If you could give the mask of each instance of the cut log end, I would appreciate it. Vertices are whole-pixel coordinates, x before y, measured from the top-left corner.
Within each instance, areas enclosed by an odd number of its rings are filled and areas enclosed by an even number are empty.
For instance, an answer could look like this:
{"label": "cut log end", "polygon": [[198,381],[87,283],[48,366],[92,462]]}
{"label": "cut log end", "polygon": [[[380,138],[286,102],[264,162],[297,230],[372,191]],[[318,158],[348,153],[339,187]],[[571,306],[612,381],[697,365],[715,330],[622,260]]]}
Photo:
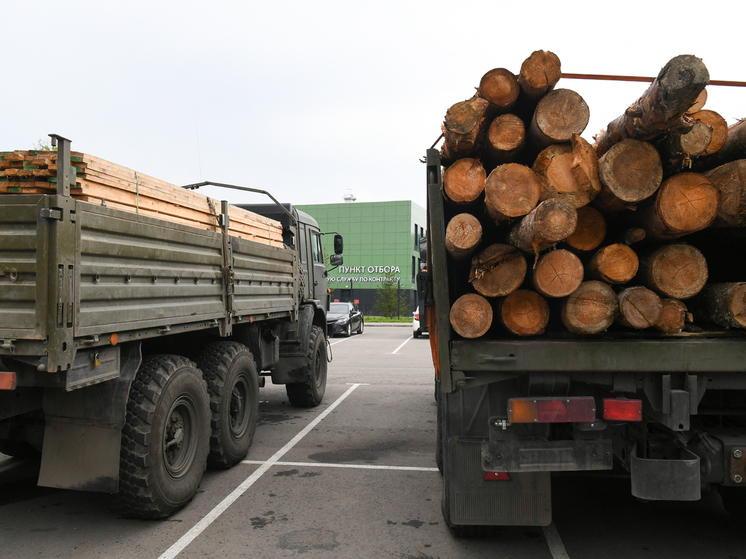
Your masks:
{"label": "cut log end", "polygon": [[562,321],[570,332],[578,334],[596,334],[604,331],[612,325],[619,312],[619,301],[617,295],[609,285],[599,281],[585,281],[564,302],[562,310]]}
{"label": "cut log end", "polygon": [[515,75],[505,68],[497,68],[487,72],[482,78],[477,93],[478,96],[488,101],[491,106],[501,111],[506,111],[513,107],[518,98],[520,91],[520,87]]}
{"label": "cut log end", "polygon": [[588,123],[590,114],[588,106],[582,97],[574,91],[567,89],[557,89],[547,94],[539,101],[531,122],[531,129],[532,139],[540,146],[571,140],[573,134],[580,135],[585,129]]}
{"label": "cut log end", "polygon": [[541,200],[552,198],[563,198],[569,201],[577,208],[585,206],[595,198],[601,190],[601,185],[598,174],[598,161],[594,150],[586,141],[579,136],[573,134],[571,142],[550,145],[537,156],[532,168],[536,174],[541,187]]}
{"label": "cut log end", "polygon": [[659,323],[662,317],[663,307],[660,297],[652,291],[642,286],[636,286],[625,289],[618,294],[620,313],[618,319],[619,323],[628,327],[640,330],[652,327]]}
{"label": "cut log end", "polygon": [[461,336],[468,339],[478,338],[486,334],[491,326],[493,318],[493,311],[489,301],[480,295],[476,294],[465,294],[458,298],[451,308],[450,315],[450,322],[455,332]]}
{"label": "cut log end", "polygon": [[520,287],[524,281],[527,271],[527,263],[522,254],[512,246],[501,244],[493,244],[481,252],[472,259],[472,263],[469,280],[477,292],[486,297],[500,297],[508,295]]}
{"label": "cut log end", "polygon": [[694,232],[705,228],[711,224],[717,215],[720,205],[720,193],[708,178],[703,175],[695,173],[678,173],[662,184],[657,196],[655,209],[657,215],[665,229],[662,236],[669,234],[673,236]]}
{"label": "cut log end", "polygon": [[690,315],[685,304],[679,300],[675,299],[664,299],[662,302],[663,309],[661,319],[654,327],[658,330],[670,334],[681,332],[689,320]]}
{"label": "cut log end", "polygon": [[678,299],[688,299],[698,294],[706,284],[708,277],[708,266],[705,258],[699,250],[689,244],[673,244],[659,248],[648,257],[643,260],[643,276],[648,287],[665,296]]}
{"label": "cut log end", "polygon": [[602,243],[606,236],[606,222],[602,214],[597,210],[589,206],[585,206],[577,209],[577,225],[573,233],[567,237],[566,241],[571,247],[581,251],[590,251],[595,249]]}
{"label": "cut log end", "polygon": [[459,260],[466,258],[473,252],[481,241],[482,235],[482,228],[478,219],[472,215],[467,213],[463,213],[455,216],[450,220],[446,229],[446,233],[445,244],[448,251],[454,259]]}
{"label": "cut log end", "polygon": [[[641,201],[653,195],[660,186],[663,178],[663,172],[661,159],[657,151],[650,143],[636,140],[626,140],[615,145],[599,159],[598,165],[599,177],[602,185],[611,192],[601,195],[600,202],[610,196],[627,203],[633,203]],[[619,208],[611,207],[612,211]],[[608,201],[605,206],[610,206]]]}
{"label": "cut log end", "polygon": [[617,285],[625,284],[632,280],[637,273],[639,265],[639,260],[637,254],[631,248],[624,244],[618,243],[604,247],[595,253],[588,266],[589,275],[594,278],[610,284]]}
{"label": "cut log end", "polygon": [[565,297],[574,292],[583,281],[584,269],[581,261],[575,254],[563,249],[559,249],[545,254],[539,258],[533,271],[532,281],[537,292],[546,297],[554,298]]}
{"label": "cut log end", "polygon": [[464,158],[458,160],[448,167],[443,176],[443,187],[446,197],[450,200],[456,203],[463,204],[470,203],[476,200],[484,190],[486,178],[486,172],[483,166],[477,159],[469,158]]}
{"label": "cut log end", "polygon": [[533,336],[543,333],[548,323],[549,317],[549,307],[545,299],[538,293],[528,290],[517,290],[507,296],[503,301],[500,308],[500,318],[503,325],[511,332],[520,336]]}
{"label": "cut log end", "polygon": [[526,215],[537,205],[540,195],[540,186],[535,174],[529,167],[515,163],[508,163],[499,166],[493,170],[487,178],[485,185],[485,203],[487,212],[494,221],[499,222],[507,219]]}
{"label": "cut log end", "polygon": [[526,96],[533,99],[539,98],[553,88],[561,77],[561,63],[559,57],[550,51],[539,50],[534,52],[522,63],[518,80],[521,87]]}

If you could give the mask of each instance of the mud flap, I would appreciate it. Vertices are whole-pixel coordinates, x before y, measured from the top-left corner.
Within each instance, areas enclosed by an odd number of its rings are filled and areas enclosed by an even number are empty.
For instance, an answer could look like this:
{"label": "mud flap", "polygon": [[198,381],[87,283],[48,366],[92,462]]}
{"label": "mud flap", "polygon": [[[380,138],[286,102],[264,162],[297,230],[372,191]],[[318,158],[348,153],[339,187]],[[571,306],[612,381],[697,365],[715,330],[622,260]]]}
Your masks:
{"label": "mud flap", "polygon": [[443,501],[444,515],[451,525],[477,526],[498,525],[547,526],[551,523],[551,472],[509,473],[510,480],[495,480],[485,481],[486,472],[482,469],[481,440],[468,441],[454,436],[448,441],[444,467],[445,480]]}
{"label": "mud flap", "polygon": [[631,486],[632,495],[641,499],[655,500],[694,501],[701,499],[700,464],[700,457],[685,449],[680,449],[680,459],[645,459],[637,456],[637,449],[635,445],[630,456]]}

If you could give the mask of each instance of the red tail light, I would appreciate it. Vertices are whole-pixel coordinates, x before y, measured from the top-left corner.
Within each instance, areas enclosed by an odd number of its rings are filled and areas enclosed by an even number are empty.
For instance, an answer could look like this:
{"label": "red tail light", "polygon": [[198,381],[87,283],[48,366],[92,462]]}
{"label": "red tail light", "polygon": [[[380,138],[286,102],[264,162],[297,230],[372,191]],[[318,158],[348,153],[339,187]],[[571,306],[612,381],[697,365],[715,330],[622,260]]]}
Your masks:
{"label": "red tail light", "polygon": [[0,372],[0,390],[15,390],[17,383],[17,378],[15,372]]}
{"label": "red tail light", "polygon": [[417,313],[414,315],[414,319],[419,322],[419,313]]}
{"label": "red tail light", "polygon": [[596,418],[596,410],[594,397],[574,397],[556,398],[552,397],[538,398],[514,398],[508,400],[508,418],[511,423],[556,423],[579,422],[593,422]]}
{"label": "red tail light", "polygon": [[603,399],[603,419],[607,420],[622,421],[642,421],[642,405],[641,400],[627,399]]}
{"label": "red tail light", "polygon": [[507,472],[497,472],[487,471],[483,479],[485,481],[509,481],[511,478]]}

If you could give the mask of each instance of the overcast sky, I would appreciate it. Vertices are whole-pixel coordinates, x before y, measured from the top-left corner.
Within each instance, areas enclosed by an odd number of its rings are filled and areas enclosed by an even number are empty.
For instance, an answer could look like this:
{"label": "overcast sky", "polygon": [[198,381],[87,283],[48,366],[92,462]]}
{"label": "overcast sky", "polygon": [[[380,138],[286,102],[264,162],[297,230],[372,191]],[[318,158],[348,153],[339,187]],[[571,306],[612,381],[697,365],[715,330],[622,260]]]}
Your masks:
{"label": "overcast sky", "polygon": [[[71,138],[73,148],[176,184],[213,180],[269,190],[280,200],[300,204],[341,202],[349,188],[359,201],[411,200],[425,206],[424,167],[419,160],[438,137],[447,107],[472,95],[483,73],[500,66],[517,73],[523,60],[535,50],[551,50],[560,57],[564,72],[655,76],[674,55],[691,53],[703,59],[713,79],[746,81],[742,36],[732,26],[743,19],[746,5],[735,2],[624,2],[462,1],[251,1],[127,0],[23,0],[3,5],[3,112],[0,150],[29,149],[52,132]],[[591,120],[583,136],[589,140],[645,91],[647,84],[561,80],[558,85],[579,92],[590,106]],[[746,88],[710,87],[707,108],[720,112],[730,124],[746,116]],[[254,195],[202,189],[205,194],[235,202],[263,201]]]}

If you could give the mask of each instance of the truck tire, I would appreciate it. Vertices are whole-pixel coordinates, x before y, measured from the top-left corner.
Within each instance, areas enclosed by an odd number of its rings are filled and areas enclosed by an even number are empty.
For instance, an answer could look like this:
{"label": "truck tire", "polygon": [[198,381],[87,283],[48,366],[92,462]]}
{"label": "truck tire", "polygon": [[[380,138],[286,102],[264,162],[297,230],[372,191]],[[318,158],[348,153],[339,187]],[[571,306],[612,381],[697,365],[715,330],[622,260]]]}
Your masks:
{"label": "truck tire", "polygon": [[210,413],[206,382],[194,363],[183,357],[172,355],[155,355],[146,358],[132,383],[127,404],[125,424],[122,434],[119,489],[114,508],[124,516],[142,518],[160,518],[168,516],[189,502],[196,493],[205,470],[209,446]]}
{"label": "truck tire", "polygon": [[314,407],[320,404],[324,396],[327,377],[327,359],[325,337],[322,329],[317,326],[312,326],[308,345],[306,369],[307,376],[304,382],[286,384],[286,392],[290,403],[298,407]]}
{"label": "truck tire", "polygon": [[258,375],[253,357],[249,349],[242,344],[235,342],[218,342],[208,345],[198,360],[198,364],[203,373],[207,385],[212,416],[211,423],[210,452],[208,456],[208,466],[220,468],[229,468],[241,461],[246,455],[252,443],[257,424],[259,400],[259,386]]}

